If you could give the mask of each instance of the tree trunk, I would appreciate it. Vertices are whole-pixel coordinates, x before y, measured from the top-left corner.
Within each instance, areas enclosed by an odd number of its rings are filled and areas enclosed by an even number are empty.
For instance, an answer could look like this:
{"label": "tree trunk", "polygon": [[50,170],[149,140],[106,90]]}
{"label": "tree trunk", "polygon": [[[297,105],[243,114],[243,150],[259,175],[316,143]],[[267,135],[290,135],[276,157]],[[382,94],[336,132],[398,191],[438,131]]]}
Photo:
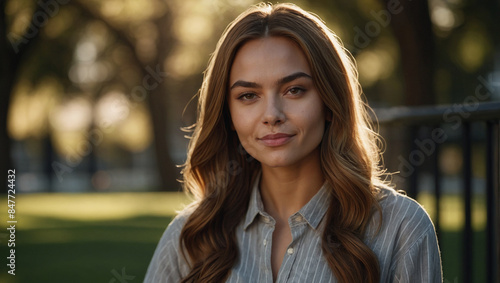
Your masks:
{"label": "tree trunk", "polygon": [[[431,105],[435,103],[434,85],[435,51],[434,40],[428,5],[428,1],[408,1],[396,2],[392,0],[383,0],[382,3],[386,4],[387,11],[391,12],[391,19],[390,24],[400,47],[401,61],[404,83],[404,104],[408,106]],[[384,159],[388,161],[387,165],[390,170],[401,170],[402,162],[399,158],[408,157],[414,146],[414,139],[417,133],[415,128],[403,127],[396,131],[388,131],[385,135],[386,140],[395,142],[389,146],[393,149],[384,153]],[[407,175],[401,174],[394,176],[394,181],[399,189],[405,189],[409,195],[414,196],[418,181],[418,167],[415,170]],[[396,6],[395,3],[401,3]]]}
{"label": "tree trunk", "polygon": [[180,189],[180,185],[177,181],[180,171],[173,162],[169,152],[169,119],[167,113],[168,109],[167,104],[169,99],[173,99],[172,94],[168,92],[169,79],[166,75],[167,71],[164,68],[164,64],[174,44],[174,40],[170,31],[172,30],[172,16],[169,14],[171,9],[167,9],[166,14],[155,22],[155,24],[159,32],[158,45],[157,67],[164,75],[162,83],[156,88],[152,90],[148,101],[153,124],[157,163],[160,176],[162,182],[160,190],[169,191],[176,191]]}
{"label": "tree trunk", "polygon": [[141,61],[137,56],[135,52],[135,45],[132,39],[122,30],[112,24],[94,9],[79,1],[69,2],[88,16],[99,20],[103,23],[118,36],[119,40],[130,48],[134,55],[133,59],[142,73],[142,77],[152,76],[159,85],[147,93],[147,101],[150,112],[152,122],[156,155],[156,162],[160,180],[160,190],[178,190],[179,186],[176,180],[179,171],[176,167],[171,158],[169,153],[168,134],[168,118],[166,114],[166,101],[167,97],[165,91],[168,87],[165,87],[166,81],[163,68],[163,63],[172,45],[170,38],[170,17],[169,12],[158,20],[156,24],[161,32],[158,45],[158,56],[150,62],[146,63]]}
{"label": "tree trunk", "polygon": [[[387,9],[397,12],[392,15],[391,21],[391,25],[401,50],[401,58],[405,88],[405,104],[408,106],[427,105],[435,103],[434,86],[434,40],[428,5],[428,1],[403,1],[398,9]],[[392,0],[383,0],[387,7],[394,4]]]}
{"label": "tree trunk", "polygon": [[2,90],[0,96],[0,167],[0,184],[2,184],[1,192],[7,192],[7,186],[5,186],[7,179],[7,171],[10,169],[14,169],[11,154],[11,140],[8,134],[7,121],[8,110],[10,103],[10,91],[12,88],[12,82],[13,78],[12,74],[9,74],[8,61],[7,55],[4,51],[5,46],[2,41],[2,47],[0,51],[0,61],[2,61],[0,75],[0,89]]}
{"label": "tree trunk", "polygon": [[[7,181],[7,170],[14,169],[11,154],[11,139],[8,133],[8,112],[10,104],[12,91],[20,59],[25,50],[30,42],[26,42],[20,49],[15,50],[8,37],[7,21],[5,11],[6,1],[1,0],[0,3],[0,84],[0,167],[0,184],[2,184],[1,192],[7,192],[7,186],[3,186]],[[37,35],[31,40],[36,40]]]}

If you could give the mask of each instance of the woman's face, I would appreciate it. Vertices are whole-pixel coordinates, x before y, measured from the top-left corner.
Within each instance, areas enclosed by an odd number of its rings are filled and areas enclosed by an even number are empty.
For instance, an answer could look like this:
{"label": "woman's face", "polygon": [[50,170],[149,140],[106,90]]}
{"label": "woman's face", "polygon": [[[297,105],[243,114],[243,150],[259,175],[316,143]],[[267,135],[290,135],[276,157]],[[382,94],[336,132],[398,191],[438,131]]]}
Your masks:
{"label": "woman's face", "polygon": [[297,166],[313,159],[319,158],[319,145],[323,137],[325,126],[325,107],[313,83],[309,66],[304,55],[299,47],[291,41],[283,37],[268,37],[250,41],[243,45],[237,53],[230,72],[228,101],[233,127],[246,151],[264,166],[277,167]]}

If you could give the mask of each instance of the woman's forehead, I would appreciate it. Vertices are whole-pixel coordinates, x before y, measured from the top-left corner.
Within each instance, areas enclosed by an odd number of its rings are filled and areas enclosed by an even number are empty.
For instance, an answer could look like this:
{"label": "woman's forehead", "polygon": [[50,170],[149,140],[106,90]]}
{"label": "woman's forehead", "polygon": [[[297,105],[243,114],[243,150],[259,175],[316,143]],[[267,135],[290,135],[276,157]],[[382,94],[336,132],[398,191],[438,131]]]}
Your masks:
{"label": "woman's forehead", "polygon": [[238,80],[248,80],[252,81],[261,80],[274,79],[284,77],[293,73],[302,72],[306,74],[311,74],[308,62],[302,50],[291,40],[284,37],[264,37],[247,42],[239,49],[232,64],[229,83],[232,84]]}

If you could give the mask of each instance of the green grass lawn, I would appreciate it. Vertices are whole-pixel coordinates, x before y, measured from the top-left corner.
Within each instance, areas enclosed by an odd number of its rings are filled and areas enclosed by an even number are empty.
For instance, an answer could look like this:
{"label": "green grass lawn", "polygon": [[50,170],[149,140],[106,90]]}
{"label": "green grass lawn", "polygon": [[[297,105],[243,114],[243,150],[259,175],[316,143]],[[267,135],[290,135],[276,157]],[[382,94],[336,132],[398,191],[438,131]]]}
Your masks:
{"label": "green grass lawn", "polygon": [[[138,217],[115,221],[107,221],[88,223],[83,222],[77,223],[48,218],[39,217],[36,221],[58,223],[60,227],[45,229],[41,228],[20,230],[16,240],[18,244],[15,281],[10,276],[0,282],[109,282],[113,277],[113,271],[135,277],[129,282],[142,282],[149,261],[163,230],[169,221],[171,217]],[[147,222],[147,226],[140,225]],[[46,239],[41,242],[37,239]]]}
{"label": "green grass lawn", "polygon": [[[175,193],[125,193],[99,194],[60,194],[16,195],[16,217],[18,221],[16,228],[16,276],[7,274],[6,258],[9,254],[5,237],[1,238],[0,255],[3,259],[0,269],[0,282],[11,283],[24,282],[28,283],[49,282],[53,283],[64,282],[86,282],[123,282],[122,278],[129,279],[125,282],[142,282],[148,265],[161,235],[177,210],[182,208],[182,204],[189,202],[183,194]],[[7,222],[2,214],[2,224]],[[2,197],[0,201],[6,203],[6,198]]]}
{"label": "green grass lawn", "polygon": [[[160,237],[177,210],[182,209],[183,204],[190,202],[182,193],[90,193],[86,194],[20,194],[16,195],[16,217],[18,221],[16,228],[16,276],[7,275],[6,257],[10,254],[7,247],[7,234],[3,228],[0,232],[0,282],[10,283],[69,282],[75,283],[82,282],[142,282],[148,265]],[[460,209],[459,199],[450,197],[443,200],[447,209],[442,216],[443,229],[440,235],[440,242],[442,253],[445,283],[461,283],[461,253],[463,245],[461,241],[461,233],[455,219],[461,213],[452,209]],[[484,282],[485,234],[480,228],[474,235],[474,282]],[[0,219],[4,224],[7,220],[6,199],[3,195],[0,199]],[[476,206],[475,215],[481,215],[480,206]],[[121,280],[122,275],[126,277],[127,281]],[[424,204],[430,200],[423,198]]]}

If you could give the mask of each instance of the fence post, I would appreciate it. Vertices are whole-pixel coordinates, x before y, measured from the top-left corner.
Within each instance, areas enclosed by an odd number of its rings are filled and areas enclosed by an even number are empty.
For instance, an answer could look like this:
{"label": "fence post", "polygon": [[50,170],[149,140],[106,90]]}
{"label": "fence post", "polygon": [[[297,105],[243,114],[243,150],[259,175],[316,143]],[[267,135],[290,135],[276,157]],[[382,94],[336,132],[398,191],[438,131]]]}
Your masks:
{"label": "fence post", "polygon": [[463,128],[463,176],[464,192],[465,218],[464,229],[463,246],[464,250],[463,257],[463,270],[464,282],[468,283],[472,282],[472,262],[473,252],[472,254],[473,241],[471,217],[471,209],[472,187],[471,144],[470,125],[469,121],[462,124]]}
{"label": "fence post", "polygon": [[499,245],[500,239],[500,222],[499,194],[500,186],[500,167],[499,163],[500,157],[500,121],[487,121],[487,143],[486,158],[487,162],[486,167],[486,181],[487,215],[487,257],[486,262],[488,263],[487,268],[487,282],[499,282],[500,278],[500,272],[497,264],[500,262],[500,249]]}

